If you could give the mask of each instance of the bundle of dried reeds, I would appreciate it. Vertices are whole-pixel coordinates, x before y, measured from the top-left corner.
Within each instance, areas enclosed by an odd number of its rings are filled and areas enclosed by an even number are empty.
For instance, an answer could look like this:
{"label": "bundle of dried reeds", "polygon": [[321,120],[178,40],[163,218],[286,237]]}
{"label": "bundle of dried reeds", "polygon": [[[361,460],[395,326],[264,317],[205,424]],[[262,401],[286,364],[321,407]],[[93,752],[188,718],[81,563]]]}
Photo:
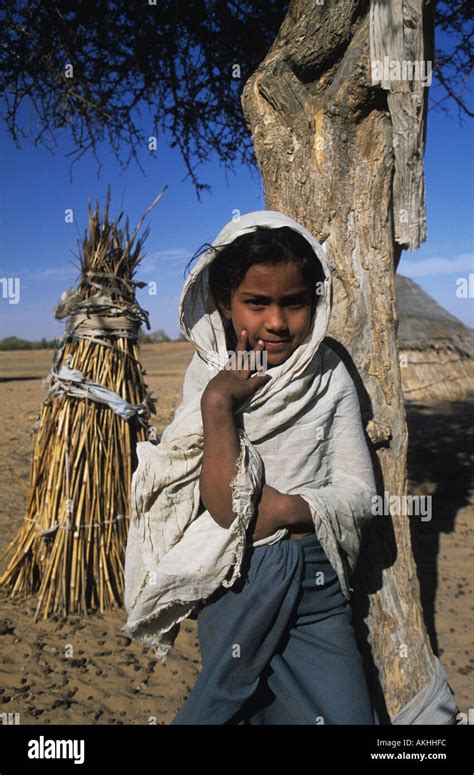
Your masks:
{"label": "bundle of dried reeds", "polygon": [[130,237],[128,217],[124,231],[119,227],[123,212],[113,221],[109,221],[110,189],[102,219],[97,205],[94,213],[89,205],[89,228],[79,246],[81,274],[77,289],[65,291],[55,313],[57,319],[68,318],[65,333],[58,346],[46,384],[49,388],[35,426],[28,501],[23,526],[2,557],[10,557],[0,585],[10,596],[23,597],[39,592],[35,621],[41,616],[45,619],[53,612],[87,614],[88,608],[103,610],[122,605],[124,561],[128,524],[130,487],[133,470],[136,466],[135,447],[137,441],[153,438],[154,429],[148,424],[155,407],[144,380],[137,337],[142,321],[149,327],[148,313],[139,306],[135,297],[135,288],[147,285],[133,280],[149,229],[134,243],[145,217],[163,194],[163,190],[148,209]]}

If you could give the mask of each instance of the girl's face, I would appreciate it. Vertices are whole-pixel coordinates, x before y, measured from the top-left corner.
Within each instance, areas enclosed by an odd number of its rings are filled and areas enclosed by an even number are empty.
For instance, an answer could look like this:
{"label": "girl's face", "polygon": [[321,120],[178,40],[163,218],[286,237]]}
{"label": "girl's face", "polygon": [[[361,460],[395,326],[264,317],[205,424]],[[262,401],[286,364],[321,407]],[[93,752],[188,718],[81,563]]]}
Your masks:
{"label": "girl's face", "polygon": [[290,262],[277,265],[255,264],[248,269],[238,288],[233,291],[231,296],[230,307],[220,306],[226,318],[231,319],[237,339],[244,328],[248,333],[248,350],[254,349],[259,338],[263,340],[267,356],[267,367],[282,364],[304,339],[309,330],[311,322],[311,313],[312,291],[306,284],[300,268],[294,263]]}

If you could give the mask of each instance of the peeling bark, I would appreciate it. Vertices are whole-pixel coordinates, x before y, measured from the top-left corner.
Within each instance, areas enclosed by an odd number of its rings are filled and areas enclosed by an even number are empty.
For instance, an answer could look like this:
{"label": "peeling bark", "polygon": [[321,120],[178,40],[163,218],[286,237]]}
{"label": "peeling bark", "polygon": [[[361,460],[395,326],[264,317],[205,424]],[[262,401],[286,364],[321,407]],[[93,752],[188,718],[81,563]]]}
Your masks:
{"label": "peeling bark", "polygon": [[[361,2],[354,0],[327,1],[324,5],[294,0],[270,51],[243,89],[242,104],[263,178],[266,209],[282,211],[303,224],[325,245],[333,275],[334,303],[329,334],[358,385],[364,420],[371,443],[380,494],[406,495],[407,430],[398,357],[394,274],[404,245],[413,248],[426,237],[422,162],[425,136],[426,86],[422,100],[417,84],[372,83],[371,50],[380,57],[387,51],[394,58],[406,53],[422,58],[432,36],[432,19],[422,8],[422,0],[409,0],[400,6],[397,23],[407,28],[386,41],[387,14],[395,3]],[[418,580],[412,552],[408,516],[376,516],[366,531],[356,576],[354,605],[369,648],[363,651],[380,718],[391,719],[430,681],[436,664],[423,620]],[[408,221],[400,220],[400,210],[408,210]]]}

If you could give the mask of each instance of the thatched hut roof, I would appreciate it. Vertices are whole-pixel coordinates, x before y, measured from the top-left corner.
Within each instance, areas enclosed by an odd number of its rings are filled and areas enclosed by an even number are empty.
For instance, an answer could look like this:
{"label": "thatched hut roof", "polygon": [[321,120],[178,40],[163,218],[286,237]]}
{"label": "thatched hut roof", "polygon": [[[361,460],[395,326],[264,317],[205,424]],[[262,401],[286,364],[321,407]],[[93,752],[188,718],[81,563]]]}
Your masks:
{"label": "thatched hut roof", "polygon": [[398,333],[403,391],[406,398],[414,400],[436,398],[447,399],[462,398],[474,389],[474,330],[466,326],[442,307],[414,281],[401,275],[396,275],[397,306],[399,317]]}
{"label": "thatched hut roof", "polygon": [[399,315],[398,340],[401,349],[424,349],[431,346],[437,347],[443,345],[456,348],[472,357],[474,353],[474,329],[469,328],[443,308],[416,283],[407,277],[396,274],[397,307]]}

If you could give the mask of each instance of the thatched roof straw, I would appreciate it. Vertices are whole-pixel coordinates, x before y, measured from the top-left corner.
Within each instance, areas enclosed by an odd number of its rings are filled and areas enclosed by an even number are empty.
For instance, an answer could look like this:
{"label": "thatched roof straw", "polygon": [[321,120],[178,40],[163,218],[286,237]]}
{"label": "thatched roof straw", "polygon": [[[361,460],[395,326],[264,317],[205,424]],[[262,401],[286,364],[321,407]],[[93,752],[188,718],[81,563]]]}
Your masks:
{"label": "thatched roof straw", "polygon": [[470,357],[474,356],[474,330],[469,328],[443,308],[414,281],[404,276],[396,274],[397,307],[399,315],[398,338],[400,349],[422,350],[427,348],[444,346],[456,349]]}
{"label": "thatched roof straw", "polygon": [[397,274],[396,279],[397,305],[399,317],[398,333],[402,386],[405,399],[419,401],[464,399],[474,391],[474,330],[469,328],[443,308],[413,281],[406,277]]}

